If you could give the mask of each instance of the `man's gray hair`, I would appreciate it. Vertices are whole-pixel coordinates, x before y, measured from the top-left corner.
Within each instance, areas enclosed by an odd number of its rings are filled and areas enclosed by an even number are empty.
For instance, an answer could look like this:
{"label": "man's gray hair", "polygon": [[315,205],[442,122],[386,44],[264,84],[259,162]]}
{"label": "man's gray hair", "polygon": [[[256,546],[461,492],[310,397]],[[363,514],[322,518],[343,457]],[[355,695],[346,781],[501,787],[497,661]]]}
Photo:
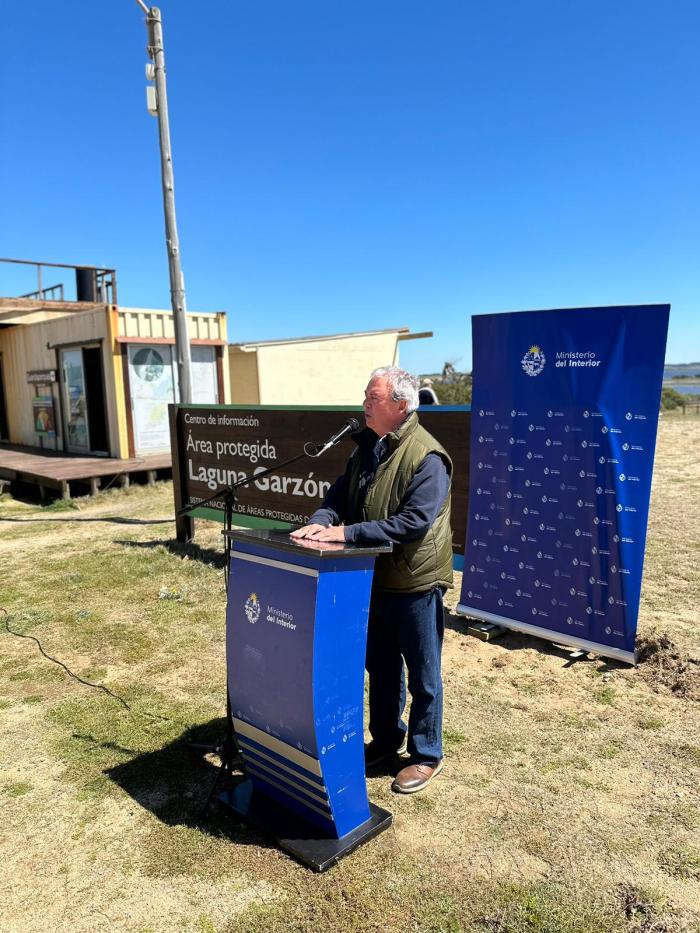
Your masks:
{"label": "man's gray hair", "polygon": [[371,374],[370,379],[379,378],[385,378],[392,392],[392,396],[395,401],[405,400],[407,404],[407,414],[412,412],[419,406],[419,390],[418,379],[410,373],[396,366],[386,366],[375,369]]}

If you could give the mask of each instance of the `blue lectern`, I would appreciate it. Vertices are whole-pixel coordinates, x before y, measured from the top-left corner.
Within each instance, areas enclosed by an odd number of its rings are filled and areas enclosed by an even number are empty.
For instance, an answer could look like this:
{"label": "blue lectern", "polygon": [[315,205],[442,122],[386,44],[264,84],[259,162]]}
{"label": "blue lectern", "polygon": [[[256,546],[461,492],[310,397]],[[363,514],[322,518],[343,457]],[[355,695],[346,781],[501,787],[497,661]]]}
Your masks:
{"label": "blue lectern", "polygon": [[230,709],[237,741],[249,778],[219,798],[252,823],[272,834],[283,848],[319,872],[391,824],[392,814],[368,802],[364,761],[363,716],[365,647],[374,558],[392,549],[292,540],[286,532],[230,530],[231,550],[227,613],[227,677]]}

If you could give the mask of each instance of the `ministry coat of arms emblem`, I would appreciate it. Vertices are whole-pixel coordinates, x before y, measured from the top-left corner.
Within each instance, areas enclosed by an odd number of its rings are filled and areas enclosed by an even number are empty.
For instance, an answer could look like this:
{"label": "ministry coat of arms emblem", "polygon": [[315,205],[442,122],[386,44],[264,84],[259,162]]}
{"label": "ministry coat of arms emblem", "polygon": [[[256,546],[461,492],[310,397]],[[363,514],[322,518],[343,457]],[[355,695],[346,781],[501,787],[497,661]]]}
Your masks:
{"label": "ministry coat of arms emblem", "polygon": [[255,624],[259,619],[261,612],[261,608],[259,599],[256,593],[252,592],[244,604],[244,609],[247,619],[251,624]]}
{"label": "ministry coat of arms emblem", "polygon": [[521,365],[524,372],[529,376],[533,377],[539,375],[545,367],[546,359],[544,352],[536,345],[532,345],[521,360]]}

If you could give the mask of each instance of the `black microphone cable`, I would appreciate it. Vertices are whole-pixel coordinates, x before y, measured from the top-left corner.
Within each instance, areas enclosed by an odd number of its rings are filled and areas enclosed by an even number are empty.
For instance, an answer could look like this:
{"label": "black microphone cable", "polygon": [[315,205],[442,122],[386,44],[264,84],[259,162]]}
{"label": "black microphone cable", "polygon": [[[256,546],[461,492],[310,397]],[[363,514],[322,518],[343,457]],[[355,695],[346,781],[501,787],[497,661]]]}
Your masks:
{"label": "black microphone cable", "polygon": [[126,710],[131,711],[129,704],[122,698],[103,685],[94,683],[86,680],[82,678],[69,669],[66,664],[50,655],[46,652],[40,642],[35,636],[18,632],[11,628],[8,621],[9,613],[5,608],[0,607],[0,612],[4,613],[3,622],[8,633],[16,637],[34,640],[37,645],[41,654],[48,660],[58,665],[64,669],[68,675],[80,683],[89,687],[101,690],[121,704]]}
{"label": "black microphone cable", "polygon": [[[47,659],[63,668],[67,674],[81,684],[96,689],[100,690],[119,703],[132,715],[145,717],[149,719],[175,723],[190,729],[194,724],[185,722],[145,711],[141,712],[134,710],[124,698],[115,693],[104,685],[91,682],[81,677],[70,670],[66,664],[46,652],[40,642],[35,636],[18,632],[10,628],[8,621],[9,613],[4,607],[0,607],[0,612],[4,613],[3,622],[8,633],[16,637],[30,639],[36,643],[41,654]],[[207,801],[200,815],[202,817],[221,778],[221,771],[218,771],[207,797]],[[215,754],[222,755],[225,746],[221,745],[211,749]],[[149,729],[143,728],[146,733],[153,734]],[[192,743],[191,747],[199,747]]]}
{"label": "black microphone cable", "polygon": [[4,613],[3,619],[4,627],[9,634],[19,638],[29,639],[35,642],[40,652],[46,659],[59,666],[72,678],[81,684],[103,692],[116,701],[132,715],[141,715],[151,719],[172,722],[178,722],[186,727],[187,723],[164,716],[148,712],[138,712],[122,697],[103,685],[89,681],[76,674],[63,662],[47,653],[38,638],[32,635],[18,632],[11,628],[8,621],[9,613],[4,607],[0,607],[0,612]]}

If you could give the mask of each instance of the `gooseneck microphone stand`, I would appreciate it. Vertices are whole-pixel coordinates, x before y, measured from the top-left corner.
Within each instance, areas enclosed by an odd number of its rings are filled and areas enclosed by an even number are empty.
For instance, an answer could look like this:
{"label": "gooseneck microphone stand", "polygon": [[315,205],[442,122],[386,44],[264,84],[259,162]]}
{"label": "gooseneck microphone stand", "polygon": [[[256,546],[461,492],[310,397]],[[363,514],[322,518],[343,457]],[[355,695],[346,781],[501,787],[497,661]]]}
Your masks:
{"label": "gooseneck microphone stand", "polygon": [[[347,434],[358,429],[360,424],[352,417],[346,423],[343,428],[324,444],[316,445],[307,442],[301,453],[238,482],[223,486],[206,498],[195,503],[190,503],[178,509],[176,514],[179,517],[219,499],[223,501],[224,506],[225,568],[225,588],[228,600],[231,553],[231,535],[227,533],[232,530],[236,491],[243,486],[276,472],[304,458],[317,458],[339,442]],[[222,778],[231,779],[235,761],[240,758],[233,727],[227,677],[226,700],[226,727],[223,741],[214,747],[193,742],[190,747],[204,749],[219,755],[221,762],[217,775],[200,812],[200,820],[205,816]]]}

